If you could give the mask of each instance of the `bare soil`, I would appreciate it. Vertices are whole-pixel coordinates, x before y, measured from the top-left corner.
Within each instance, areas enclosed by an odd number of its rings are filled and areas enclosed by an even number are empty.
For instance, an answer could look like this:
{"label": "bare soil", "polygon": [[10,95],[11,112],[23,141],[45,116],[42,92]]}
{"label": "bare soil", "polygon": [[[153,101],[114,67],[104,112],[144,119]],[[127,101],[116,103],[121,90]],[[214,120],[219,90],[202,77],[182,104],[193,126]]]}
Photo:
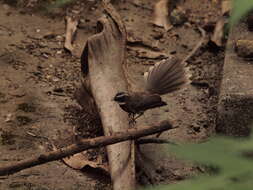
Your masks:
{"label": "bare soil", "polygon": [[[59,147],[67,145],[75,141],[74,132],[79,131],[83,139],[103,135],[98,115],[91,115],[88,109],[81,108],[74,99],[74,94],[80,82],[81,77],[80,64],[80,56],[86,40],[96,32],[96,21],[102,14],[100,3],[87,0],[82,15],[74,45],[75,49],[74,56],[63,50],[65,27],[65,23],[63,17],[68,9],[74,8],[82,3],[77,1],[64,7],[52,9],[50,13],[44,10],[40,1],[36,1],[31,5],[27,6],[28,1],[23,1],[17,5],[9,5],[7,1],[0,1],[0,127],[0,144],[1,148],[0,163],[2,164],[27,158],[38,153],[52,149],[52,145]],[[128,74],[135,89],[141,89],[143,74],[151,65],[160,60],[164,56],[148,56],[160,54],[164,55],[169,54],[183,58],[191,51],[201,37],[196,30],[196,26],[203,26],[207,31],[207,36],[220,14],[220,5],[207,0],[200,1],[190,0],[182,4],[183,9],[188,10],[188,23],[174,28],[168,32],[152,24],[152,8],[156,1],[150,0],[142,1],[134,0],[119,1],[115,5],[125,23],[129,38],[137,40],[144,43],[128,43],[126,55],[128,67]],[[168,118],[175,121],[179,128],[163,134],[162,137],[179,143],[188,142],[199,142],[205,140],[213,133],[216,124],[217,104],[224,54],[222,50],[214,52],[207,39],[196,55],[187,62],[192,76],[193,83],[184,90],[167,95],[163,97],[169,106],[149,111],[138,121],[137,125],[151,124]],[[0,178],[0,189],[28,189],[39,190],[64,189],[68,190],[81,189],[111,189],[110,181],[108,176],[87,170],[81,171],[71,169],[59,161],[28,169],[13,175]],[[152,176],[152,183],[174,183],[200,172],[198,167],[178,161],[173,155],[168,156],[155,145],[144,145],[141,150],[145,156],[144,172],[139,175],[139,182],[143,184],[149,184]],[[97,150],[89,155],[105,154],[104,150]],[[106,162],[106,155],[103,160]]]}

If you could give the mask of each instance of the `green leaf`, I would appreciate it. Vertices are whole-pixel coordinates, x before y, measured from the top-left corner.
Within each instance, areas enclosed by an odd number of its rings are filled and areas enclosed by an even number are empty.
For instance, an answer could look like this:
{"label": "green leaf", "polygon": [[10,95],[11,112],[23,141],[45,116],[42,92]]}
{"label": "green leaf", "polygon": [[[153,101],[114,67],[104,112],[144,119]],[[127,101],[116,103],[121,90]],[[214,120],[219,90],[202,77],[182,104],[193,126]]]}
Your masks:
{"label": "green leaf", "polygon": [[226,172],[228,170],[239,172],[244,172],[249,170],[253,170],[249,166],[253,164],[253,162],[243,157],[239,151],[243,145],[242,145],[236,140],[225,138],[215,138],[207,142],[199,144],[194,144],[182,146],[178,146],[170,147],[169,150],[175,153],[181,158],[205,164],[210,164],[222,168],[222,172]]}
{"label": "green leaf", "polygon": [[253,8],[253,0],[233,0],[232,3],[232,13],[230,19],[230,27],[231,27],[235,24],[244,16]]}
{"label": "green leaf", "polygon": [[159,186],[155,188],[153,187],[147,189],[164,190],[228,190],[226,189],[235,190],[248,190],[252,189],[253,185],[253,166],[253,161],[247,158],[242,156],[242,151],[251,149],[253,151],[253,139],[251,135],[251,138],[245,139],[234,139],[222,137],[217,137],[212,139],[207,142],[199,144],[193,144],[177,146],[169,146],[169,152],[174,152],[179,157],[183,159],[191,160],[199,163],[206,164],[210,164],[219,168],[218,174],[212,175],[204,175],[196,177],[174,185],[167,185]]}
{"label": "green leaf", "polygon": [[[199,177],[198,179],[194,179],[183,182],[178,183],[180,184],[168,185],[158,186],[158,187],[154,189],[159,190],[211,190],[220,188],[228,185],[228,181],[223,178],[217,178],[219,177],[212,178],[205,176],[207,177]],[[155,188],[150,188],[150,190],[153,189]]]}

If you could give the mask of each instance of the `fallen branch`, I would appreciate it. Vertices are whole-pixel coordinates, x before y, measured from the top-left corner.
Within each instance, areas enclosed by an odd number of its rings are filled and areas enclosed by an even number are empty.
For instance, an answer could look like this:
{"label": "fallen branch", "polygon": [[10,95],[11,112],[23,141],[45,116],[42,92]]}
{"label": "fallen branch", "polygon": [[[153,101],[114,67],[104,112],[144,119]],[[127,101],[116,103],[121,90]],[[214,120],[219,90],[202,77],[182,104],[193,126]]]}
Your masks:
{"label": "fallen branch", "polygon": [[137,145],[148,144],[168,144],[177,145],[177,144],[171,141],[165,139],[151,138],[146,138],[144,139],[138,139],[136,143]]}
{"label": "fallen branch", "polygon": [[53,151],[41,154],[28,159],[13,163],[0,167],[0,176],[13,174],[22,170],[49,162],[61,159],[72,155],[89,149],[101,147],[117,143],[128,140],[131,140],[161,132],[166,130],[173,129],[172,125],[167,121],[162,121],[159,125],[150,127],[144,127],[138,130],[136,129],[130,129],[126,132],[119,133],[109,136],[105,136],[89,139],[79,141],[78,144],[73,144],[69,146]]}

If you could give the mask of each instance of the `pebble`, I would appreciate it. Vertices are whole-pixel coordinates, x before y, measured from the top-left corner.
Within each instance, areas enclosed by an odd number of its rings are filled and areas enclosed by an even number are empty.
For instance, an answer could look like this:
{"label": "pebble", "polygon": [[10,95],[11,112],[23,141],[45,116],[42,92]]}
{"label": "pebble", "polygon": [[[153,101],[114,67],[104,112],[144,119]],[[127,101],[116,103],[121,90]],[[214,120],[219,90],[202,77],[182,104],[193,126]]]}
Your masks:
{"label": "pebble", "polygon": [[47,74],[46,79],[50,79],[51,77],[52,76],[48,75]]}
{"label": "pebble", "polygon": [[57,55],[62,54],[62,51],[60,50],[56,52]]}
{"label": "pebble", "polygon": [[12,114],[7,114],[6,117],[5,122],[10,122],[12,119],[11,120]]}
{"label": "pebble", "polygon": [[238,40],[235,45],[235,49],[237,54],[239,57],[248,58],[252,58],[253,56],[253,40]]}
{"label": "pebble", "polygon": [[53,82],[57,82],[61,79],[57,78],[53,78],[52,80]]}
{"label": "pebble", "polygon": [[185,12],[182,8],[179,7],[179,8],[173,10],[170,16],[170,20],[173,25],[180,25],[184,24],[187,20],[187,16]]}
{"label": "pebble", "polygon": [[45,53],[43,53],[42,56],[47,59],[50,57]]}
{"label": "pebble", "polygon": [[57,35],[56,38],[56,40],[60,41],[63,40],[63,37],[59,35]]}

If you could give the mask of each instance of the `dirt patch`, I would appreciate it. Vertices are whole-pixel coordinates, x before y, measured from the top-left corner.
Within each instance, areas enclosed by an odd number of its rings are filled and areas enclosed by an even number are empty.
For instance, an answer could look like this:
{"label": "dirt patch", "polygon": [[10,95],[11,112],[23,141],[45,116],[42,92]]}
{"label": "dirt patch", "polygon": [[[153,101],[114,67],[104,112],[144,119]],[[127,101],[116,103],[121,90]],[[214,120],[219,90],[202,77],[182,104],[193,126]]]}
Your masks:
{"label": "dirt patch", "polygon": [[76,106],[71,105],[65,108],[65,112],[64,119],[69,122],[74,126],[75,126],[75,132],[79,134],[79,136],[83,137],[84,138],[92,138],[96,137],[101,136],[103,135],[103,131],[101,122],[99,117],[97,114],[93,114],[89,112],[85,109],[81,108],[82,107]]}
{"label": "dirt patch", "polygon": [[[91,114],[87,108],[83,109],[78,106],[73,97],[80,80],[80,57],[84,44],[88,37],[95,33],[97,19],[102,12],[99,2],[87,1],[87,7],[83,10],[74,46],[75,50],[73,57],[63,50],[65,24],[62,16],[66,9],[76,8],[81,2],[77,1],[64,8],[55,9],[55,13],[46,14],[42,11],[31,10],[26,6],[29,1],[23,1],[22,9],[11,7],[0,1],[0,7],[4,10],[0,12],[0,40],[6,42],[0,44],[0,117],[1,151],[0,162],[4,164],[13,161],[22,159],[50,149],[52,142],[58,147],[64,146],[76,141],[80,137],[89,138],[103,135],[100,121],[97,115]],[[205,28],[217,20],[220,6],[207,0],[202,2],[191,0],[181,4],[183,8],[189,10],[188,24],[176,27],[168,32],[151,24],[152,10],[155,1],[139,1],[124,1],[114,4],[125,22],[129,39],[136,40],[128,43],[126,55],[127,56],[128,74],[134,89],[142,89],[143,83],[143,73],[148,70],[149,66],[160,60],[170,53],[183,59],[196,44],[200,37],[195,26],[201,26]],[[207,41],[192,59],[188,60],[188,66],[192,75],[193,84],[182,91],[167,95],[162,98],[168,103],[166,107],[149,111],[137,121],[139,126],[148,125],[169,118],[176,121],[179,128],[161,136],[177,142],[198,142],[209,137],[212,133],[216,124],[216,107],[224,54],[222,50],[213,52]],[[106,177],[95,177],[85,170],[84,174],[69,168],[59,161],[23,171],[0,181],[2,189],[69,189],[111,189],[110,182]],[[148,171],[154,178],[156,183],[174,183],[199,172],[193,165],[186,164],[160,151],[159,145],[144,145],[141,149],[147,158],[145,162]],[[105,149],[101,149],[93,151],[88,151],[89,159],[96,160],[98,155],[103,155],[104,162],[106,162]],[[145,184],[149,183],[149,176],[140,173],[140,181]],[[36,2],[33,6],[40,7]]]}

